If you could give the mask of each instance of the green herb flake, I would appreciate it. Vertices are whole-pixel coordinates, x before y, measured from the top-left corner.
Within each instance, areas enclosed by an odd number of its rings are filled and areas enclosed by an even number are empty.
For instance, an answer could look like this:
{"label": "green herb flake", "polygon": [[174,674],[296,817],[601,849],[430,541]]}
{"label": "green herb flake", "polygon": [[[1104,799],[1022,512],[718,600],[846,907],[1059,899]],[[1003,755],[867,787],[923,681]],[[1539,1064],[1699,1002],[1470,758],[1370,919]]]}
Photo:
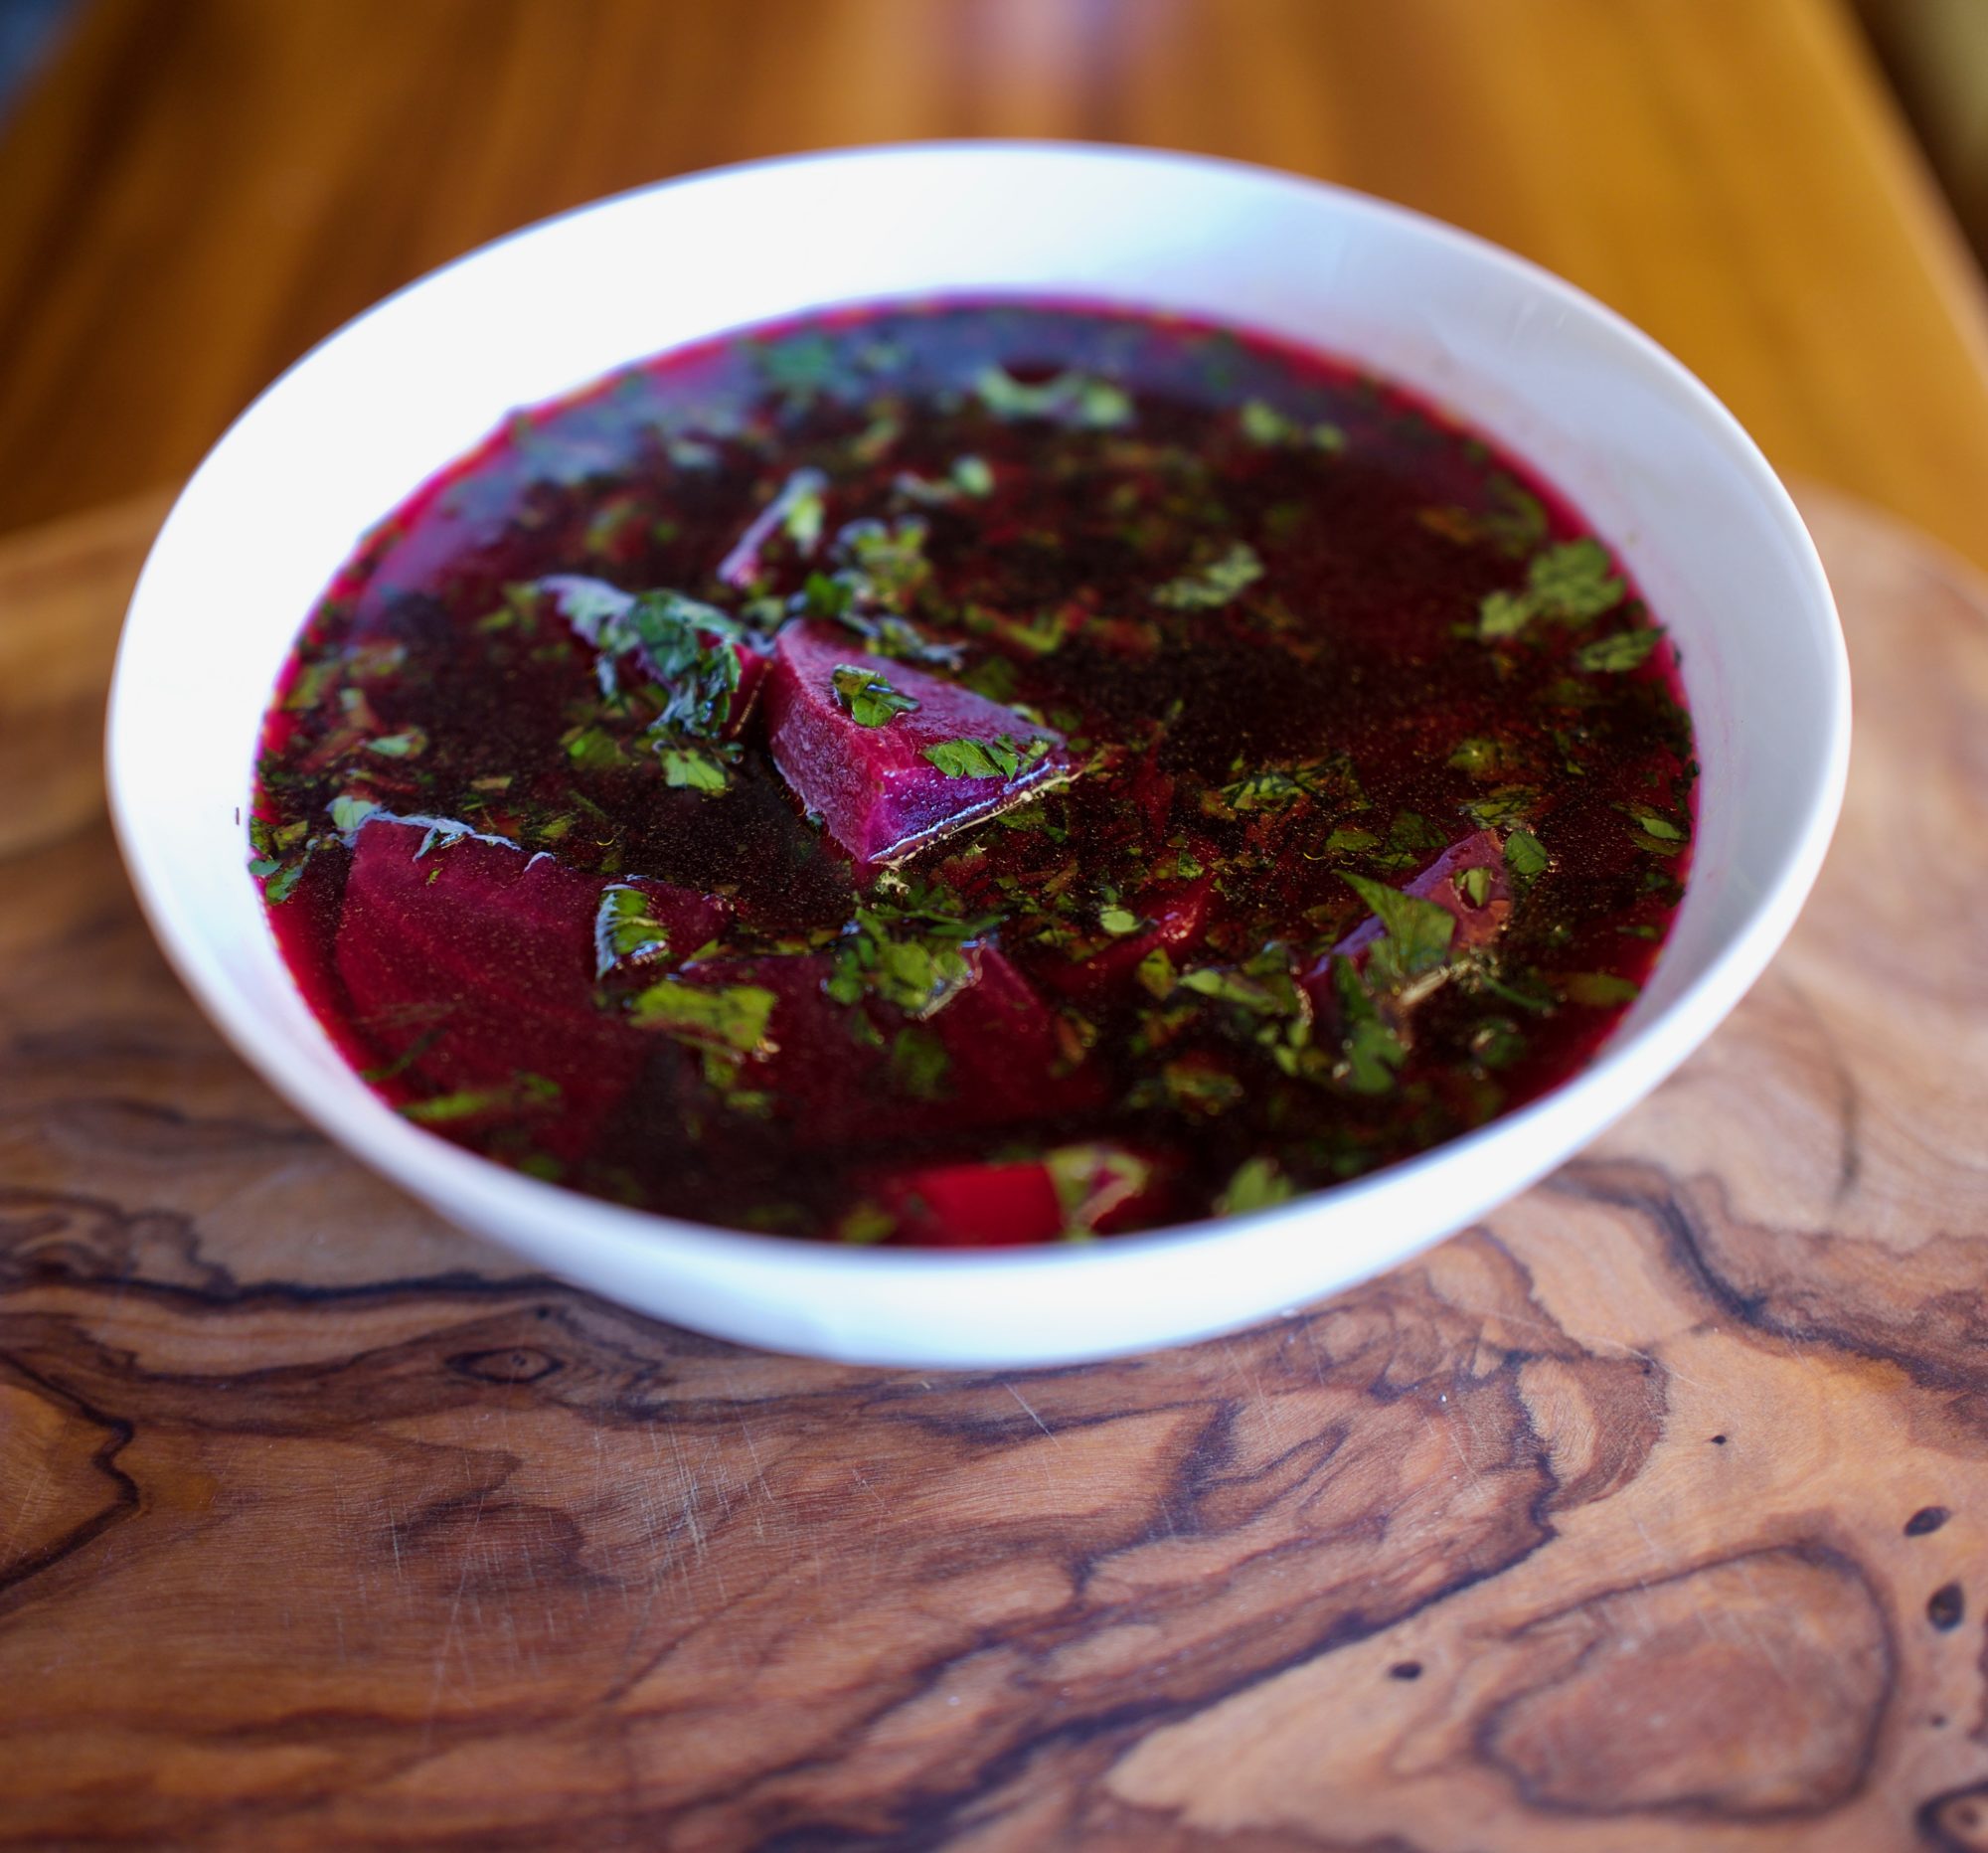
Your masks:
{"label": "green herb flake", "polygon": [[967,454],[955,459],[951,472],[951,481],[962,494],[975,498],[984,498],[991,494],[995,485],[994,473],[990,465],[978,455]]}
{"label": "green herb flake", "polygon": [[900,1094],[916,1100],[935,1101],[947,1096],[946,1077],[951,1062],[945,1045],[935,1033],[909,1025],[897,1034],[891,1046],[889,1069],[891,1082]]}
{"label": "green herb flake", "polygon": [[1642,665],[1652,653],[1661,635],[1660,630],[1653,624],[1634,629],[1615,633],[1594,640],[1582,646],[1575,652],[1574,660],[1577,669],[1592,673],[1618,673],[1630,671]]}
{"label": "green herb flake", "polygon": [[1492,641],[1518,636],[1537,615],[1568,624],[1582,624],[1620,604],[1627,592],[1623,581],[1613,574],[1607,552],[1591,537],[1543,548],[1529,563],[1526,589],[1522,592],[1498,591],[1487,595],[1480,604],[1477,634],[1481,640]]}
{"label": "green herb flake", "polygon": [[1262,576],[1265,570],[1255,550],[1243,541],[1233,542],[1221,556],[1192,569],[1163,584],[1151,594],[1156,603],[1176,609],[1215,609],[1227,604]]}
{"label": "green herb flake", "polygon": [[[1282,808],[1307,797],[1336,801],[1360,799],[1359,787],[1349,762],[1341,755],[1327,758],[1281,765],[1267,765],[1245,773],[1209,794],[1203,806],[1242,813]],[[1233,769],[1242,771],[1240,761]]]}
{"label": "green herb flake", "polygon": [[620,742],[606,730],[596,725],[576,730],[566,741],[566,753],[575,765],[583,771],[606,770],[624,765],[627,761]]}
{"label": "green herb flake", "polygon": [[1296,1186],[1279,1168],[1274,1160],[1261,1154],[1244,1159],[1216,1199],[1214,1210],[1218,1216],[1232,1216],[1270,1208],[1288,1201],[1296,1194]]}
{"label": "green herb flake", "polygon": [[1164,1002],[1176,989],[1177,979],[1172,960],[1164,947],[1156,947],[1142,958],[1135,969],[1135,976],[1142,989],[1158,1001]]}
{"label": "green herb flake", "polygon": [[1378,846],[1381,839],[1374,833],[1364,829],[1340,827],[1333,830],[1326,840],[1323,853],[1327,856],[1362,853]]}
{"label": "green herb flake", "polygon": [[1582,1005],[1601,1008],[1613,1007],[1633,1001],[1640,993],[1640,986],[1633,981],[1611,973],[1575,973],[1560,979],[1561,992],[1569,1001]]}
{"label": "green herb flake", "polygon": [[281,868],[266,880],[263,890],[265,901],[278,906],[289,899],[310,861],[316,845],[314,840],[297,860]]}
{"label": "green herb flake", "polygon": [[1120,906],[1112,905],[1100,910],[1097,917],[1099,927],[1105,932],[1114,936],[1123,936],[1137,931],[1142,924],[1139,916]]}
{"label": "green herb flake", "polygon": [[1069,370],[1037,385],[1018,382],[1001,367],[989,366],[977,374],[972,387],[988,410],[1001,419],[1043,419],[1078,428],[1115,428],[1131,423],[1134,409],[1128,393],[1112,383]]}
{"label": "green herb flake", "polygon": [[1467,904],[1474,908],[1483,908],[1490,896],[1490,876],[1488,870],[1480,866],[1467,869],[1457,878],[1456,884],[1458,891]]}
{"label": "green herb flake", "polygon": [[922,757],[946,776],[1013,780],[1019,773],[1033,767],[1048,756],[1052,743],[1047,737],[1037,736],[1024,743],[1006,734],[990,740],[963,739],[934,743],[922,749]]}
{"label": "green herb flake", "polygon": [[763,1051],[776,996],[771,990],[748,984],[716,987],[697,986],[666,978],[638,993],[632,1001],[632,1020],[637,1028],[657,1030],[691,1046],[750,1054]]}
{"label": "green herb flake", "polygon": [[860,1246],[873,1246],[888,1240],[897,1230],[897,1218],[871,1199],[861,1199],[836,1222],[834,1233],[837,1241]]}
{"label": "green herb flake", "polygon": [[1539,792],[1531,786],[1511,785],[1463,802],[1458,809],[1481,829],[1496,830],[1508,828],[1526,819],[1538,805]]}
{"label": "green herb flake", "polygon": [[372,817],[381,812],[382,807],[371,799],[356,795],[346,794],[333,798],[328,808],[334,831],[344,837],[350,838]]}
{"label": "green herb flake", "polygon": [[1517,1025],[1510,1018],[1496,1017],[1485,1020],[1472,1032],[1468,1046],[1472,1058],[1481,1068],[1492,1069],[1507,1066],[1525,1054],[1525,1040]]}
{"label": "green herb flake", "polygon": [[1510,768],[1513,755],[1505,743],[1486,737],[1470,737],[1459,744],[1449,757],[1447,764],[1476,778],[1493,778]]}
{"label": "green herb flake", "polygon": [[659,745],[657,750],[666,784],[673,788],[688,789],[709,795],[721,794],[729,788],[731,775],[728,767],[716,754],[704,749]]}
{"label": "green herb flake", "polygon": [[844,664],[835,667],[831,674],[832,687],[840,704],[858,725],[867,728],[882,728],[899,714],[916,711],[920,705],[916,699],[899,691],[884,677],[858,665]]}
{"label": "green herb flake", "polygon": [[1529,591],[1547,615],[1569,620],[1581,620],[1604,613],[1622,601],[1626,590],[1623,582],[1613,574],[1607,551],[1591,538],[1585,537],[1543,550],[1532,561],[1528,574]]}
{"label": "green herb flake", "polygon": [[1686,828],[1648,805],[1633,804],[1625,807],[1631,821],[1631,839],[1645,851],[1667,857],[1677,856],[1690,836]]}
{"label": "green herb flake", "polygon": [[1414,897],[1363,876],[1345,872],[1342,877],[1367,904],[1382,924],[1386,937],[1376,942],[1370,954],[1370,965],[1386,976],[1408,979],[1438,967],[1446,958],[1456,926],[1454,917],[1438,904]]}
{"label": "green herb flake", "polygon": [[1550,856],[1541,841],[1531,832],[1521,829],[1512,831],[1506,840],[1504,851],[1506,865],[1515,885],[1523,893],[1550,867]]}
{"label": "green herb flake", "polygon": [[1481,601],[1477,634],[1481,641],[1497,641],[1516,636],[1524,630],[1535,614],[1536,607],[1527,597],[1504,590],[1497,590],[1486,595]]}
{"label": "green herb flake", "polygon": [[1345,1027],[1336,1074],[1353,1093],[1371,1095],[1391,1092],[1408,1058],[1408,1049],[1391,1027],[1384,1022],[1352,959],[1342,953],[1331,960],[1332,981]]}
{"label": "green herb flake", "polygon": [[619,967],[651,963],[668,955],[670,948],[667,930],[654,919],[649,899],[641,890],[619,883],[605,888],[595,916],[596,976],[603,977]]}
{"label": "green herb flake", "polygon": [[409,728],[393,734],[367,741],[367,750],[383,757],[402,758],[417,757],[425,751],[428,739],[420,728]]}
{"label": "green herb flake", "polygon": [[450,1123],[509,1108],[513,1103],[513,1095],[507,1091],[464,1090],[403,1104],[399,1109],[403,1116],[418,1124],[428,1125]]}

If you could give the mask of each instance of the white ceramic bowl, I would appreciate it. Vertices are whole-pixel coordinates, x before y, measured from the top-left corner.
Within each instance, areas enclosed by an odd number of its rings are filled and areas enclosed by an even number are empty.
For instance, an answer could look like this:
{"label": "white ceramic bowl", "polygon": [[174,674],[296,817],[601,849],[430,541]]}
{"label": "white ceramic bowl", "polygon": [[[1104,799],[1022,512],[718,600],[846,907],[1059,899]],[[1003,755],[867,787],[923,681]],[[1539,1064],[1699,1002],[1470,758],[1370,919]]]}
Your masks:
{"label": "white ceramic bowl", "polygon": [[[176,969],[235,1045],[278,1092],[343,1145],[455,1223],[503,1242],[546,1268],[652,1314],[756,1345],[870,1363],[989,1367],[1071,1362],[1209,1335],[1354,1282],[1468,1223],[1566,1158],[1660,1082],[1731,1010],[1786,934],[1818,869],[1839,808],[1849,741],[1848,667],[1828,586],[1796,511],[1759,452],[1706,389],[1643,335],[1566,283],[1476,239],[1372,199],[1267,171],[1172,154],[1072,146],[979,143],[837,152],[673,181],[580,210],[494,244],[388,299],[315,349],[248,410],[196,473],[160,535],[135,592],[119,654],[109,722],[109,780],[118,833],[141,900]],[[1704,770],[1701,823],[1688,893],[1654,978],[1596,1062],[1549,1096],[1417,1160],[1261,1214],[1081,1246],[980,1253],[895,1251],[804,1244],[689,1225],[572,1194],[486,1162],[406,1122],[355,1079],[298,995],[264,921],[242,832],[259,714],[299,623],[364,530],[517,408],[678,343],[817,305],[965,290],[1039,292],[1185,311],[1313,344],[1409,384],[1537,465],[1622,553],[1680,645]]]}

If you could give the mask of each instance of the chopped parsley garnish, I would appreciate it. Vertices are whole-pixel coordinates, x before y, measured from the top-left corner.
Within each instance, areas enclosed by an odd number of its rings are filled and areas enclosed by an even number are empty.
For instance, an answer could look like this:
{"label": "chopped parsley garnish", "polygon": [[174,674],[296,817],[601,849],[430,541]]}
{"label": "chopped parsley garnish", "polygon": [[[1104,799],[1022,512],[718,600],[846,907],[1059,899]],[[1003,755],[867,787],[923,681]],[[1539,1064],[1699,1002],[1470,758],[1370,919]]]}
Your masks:
{"label": "chopped parsley garnish", "polygon": [[1132,422],[1133,402],[1123,389],[1107,381],[1068,370],[1038,384],[1024,384],[999,367],[991,366],[977,374],[973,388],[989,411],[1004,419],[1039,419],[1080,428],[1116,428]]}
{"label": "chopped parsley garnish", "polygon": [[914,1099],[932,1101],[944,1098],[949,1091],[945,1083],[951,1061],[944,1044],[935,1033],[914,1026],[908,1026],[897,1034],[891,1045],[889,1067],[892,1084],[902,1093]]}
{"label": "chopped parsley garnish", "polygon": [[948,777],[999,778],[1010,780],[1042,761],[1051,751],[1052,741],[1039,735],[1023,743],[1006,734],[989,740],[965,739],[934,743],[922,749],[922,757]]}
{"label": "chopped parsley garnish", "polygon": [[1352,959],[1342,954],[1331,960],[1331,977],[1344,1025],[1340,1059],[1336,1072],[1353,1093],[1363,1095],[1380,1095],[1391,1091],[1408,1059],[1408,1049],[1394,1029],[1383,1020]]}
{"label": "chopped parsley garnish", "polygon": [[1224,606],[1263,576],[1264,567],[1255,550],[1243,541],[1235,541],[1219,556],[1187,571],[1163,584],[1152,594],[1155,603],[1179,609],[1209,609]]}
{"label": "chopped parsley garnish", "polygon": [[622,884],[610,884],[603,892],[595,920],[594,932],[597,976],[604,977],[618,968],[654,962],[670,953],[668,931],[655,920],[648,897],[641,890]]}
{"label": "chopped parsley garnish", "polygon": [[1627,592],[1623,581],[1613,574],[1607,551],[1592,539],[1584,538],[1541,550],[1530,563],[1525,590],[1518,592],[1494,591],[1481,601],[1477,633],[1481,640],[1494,641],[1519,636],[1537,616],[1569,624],[1582,624],[1620,604]]}
{"label": "chopped parsley garnish", "polygon": [[1346,872],[1342,877],[1370,907],[1384,928],[1384,937],[1373,944],[1369,966],[1388,983],[1399,983],[1440,966],[1446,957],[1456,927],[1455,917],[1441,905],[1409,895],[1363,876]]}
{"label": "chopped parsley garnish", "polygon": [[1570,1001],[1582,1005],[1598,1007],[1612,1007],[1628,1003],[1640,995],[1640,986],[1631,980],[1610,973],[1575,973],[1561,979],[1562,992]]}
{"label": "chopped parsley garnish", "polygon": [[1540,840],[1531,832],[1522,829],[1514,831],[1507,837],[1504,849],[1505,861],[1515,887],[1523,894],[1550,865],[1550,857]]}
{"label": "chopped parsley garnish", "polygon": [[772,991],[756,985],[700,986],[666,978],[637,993],[631,1001],[631,1019],[638,1028],[657,1030],[694,1047],[748,1055],[763,1051],[776,996]]}
{"label": "chopped parsley garnish", "polygon": [[859,726],[874,728],[885,726],[899,714],[916,711],[920,705],[917,700],[897,690],[888,680],[859,665],[838,665],[832,672],[832,686],[840,704]]}
{"label": "chopped parsley garnish", "polygon": [[1577,649],[1574,658],[1576,668],[1589,672],[1606,673],[1626,672],[1641,666],[1649,657],[1662,635],[1655,626],[1647,626],[1615,633],[1593,640]]}
{"label": "chopped parsley garnish", "polygon": [[706,748],[676,746],[659,743],[656,750],[662,766],[665,783],[672,788],[688,789],[711,795],[724,793],[730,787],[731,775],[726,759],[719,754]]}
{"label": "chopped parsley garnish", "polygon": [[1211,795],[1218,797],[1221,806],[1240,813],[1282,808],[1304,798],[1339,800],[1358,799],[1359,787],[1343,755],[1330,758],[1260,768],[1236,778]]}
{"label": "chopped parsley garnish", "polygon": [[1258,1154],[1243,1161],[1218,1196],[1215,1207],[1217,1215],[1238,1215],[1272,1207],[1288,1201],[1296,1194],[1296,1185],[1281,1172],[1273,1159]]}

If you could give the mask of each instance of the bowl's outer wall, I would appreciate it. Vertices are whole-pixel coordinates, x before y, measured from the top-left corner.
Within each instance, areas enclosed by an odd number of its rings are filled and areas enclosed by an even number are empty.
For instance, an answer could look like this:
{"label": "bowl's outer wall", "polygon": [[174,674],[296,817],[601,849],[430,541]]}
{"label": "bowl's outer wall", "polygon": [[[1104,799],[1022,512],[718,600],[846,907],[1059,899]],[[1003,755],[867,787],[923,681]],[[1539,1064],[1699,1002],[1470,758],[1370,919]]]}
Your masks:
{"label": "bowl's outer wall", "polygon": [[[204,462],[163,530],[133,597],[113,689],[108,760],[114,815],[139,895],[179,972],[242,1052],[305,1114],[449,1218],[508,1243],[546,1267],[648,1311],[748,1343],[876,1362],[997,1367],[1106,1355],[1222,1330],[1358,1279],[1468,1222],[1562,1160],[1662,1079],[1734,1005],[1788,929],[1818,867],[1840,802],[1850,724],[1847,669],[1830,593],[1798,516],[1757,450],[1704,389],[1643,336],[1566,284],[1461,233],[1356,195],[1247,167],[1148,152],[1012,143],[856,151],[727,170],[590,206],[485,249],[388,300],[324,343],[257,401]],[[1121,301],[1249,326],[1343,355],[1410,385],[1530,461],[1621,551],[1679,644],[1705,771],[1693,882],[1652,983],[1598,1062],[1546,1099],[1410,1164],[1256,1217],[1074,1249],[956,1255],[836,1249],[699,1229],[573,1196],[490,1165],[403,1122],[341,1061],[287,975],[247,873],[243,827],[259,715],[300,622],[366,528],[506,415],[683,341],[820,305],[963,291],[1039,292]]]}

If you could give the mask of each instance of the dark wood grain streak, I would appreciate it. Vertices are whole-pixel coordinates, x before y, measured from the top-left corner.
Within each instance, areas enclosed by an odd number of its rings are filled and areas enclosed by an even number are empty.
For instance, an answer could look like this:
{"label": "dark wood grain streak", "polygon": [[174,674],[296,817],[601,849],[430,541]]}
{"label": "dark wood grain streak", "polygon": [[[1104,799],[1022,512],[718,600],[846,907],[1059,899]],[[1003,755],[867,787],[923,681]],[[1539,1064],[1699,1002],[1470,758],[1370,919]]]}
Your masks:
{"label": "dark wood grain streak", "polygon": [[[223,1048],[165,972],[94,822],[0,859],[0,1844],[355,1845],[1190,1849],[1190,1853],[1624,1853],[1981,1846],[1988,1831],[1988,1636],[1982,1626],[1988,1445],[1980,1177],[1988,1174],[1988,1000],[1977,952],[1988,872],[1951,848],[1988,793],[1973,724],[1988,693],[1988,595],[1948,562],[1842,504],[1811,501],[1852,634],[1862,733],[1844,829],[1811,909],[1766,979],[1697,1059],[1604,1142],[1481,1227],[1364,1287],[1227,1341],[1085,1369],[952,1376],[862,1370],[757,1355],[638,1318],[528,1271],[417,1212],[290,1118]],[[44,595],[111,595],[126,570],[100,531],[75,551],[77,584]],[[1930,1626],[1928,1596],[1952,1586],[1959,1619]]]}

